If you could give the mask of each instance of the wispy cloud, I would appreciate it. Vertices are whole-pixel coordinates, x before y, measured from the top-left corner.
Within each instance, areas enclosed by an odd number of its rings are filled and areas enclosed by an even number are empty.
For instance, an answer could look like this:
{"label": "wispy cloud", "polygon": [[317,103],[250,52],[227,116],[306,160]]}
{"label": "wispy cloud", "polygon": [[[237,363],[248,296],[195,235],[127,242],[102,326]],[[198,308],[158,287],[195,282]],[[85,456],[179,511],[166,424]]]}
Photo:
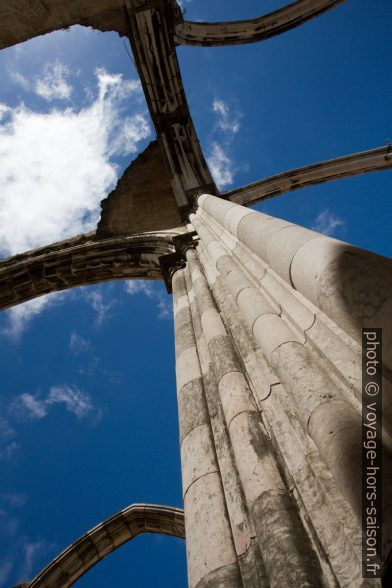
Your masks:
{"label": "wispy cloud", "polygon": [[92,347],[90,342],[84,338],[74,331],[72,331],[70,335],[69,348],[73,353],[74,355],[89,354],[92,352]]}
{"label": "wispy cloud", "polygon": [[52,307],[56,304],[62,303],[67,298],[72,296],[71,292],[59,292],[39,297],[14,307],[13,307],[6,311],[5,318],[5,326],[0,330],[0,334],[4,335],[16,344],[19,341],[22,334],[30,322],[46,308]]}
{"label": "wispy cloud", "polygon": [[312,229],[323,234],[331,236],[335,235],[338,232],[339,228],[344,228],[345,224],[344,220],[340,218],[333,213],[329,209],[325,209],[317,216],[312,227]]}
{"label": "wispy cloud", "polygon": [[33,87],[33,83],[26,77],[21,74],[21,73],[14,69],[13,69],[8,72],[11,79],[15,84],[19,86],[26,91],[30,91]]}
{"label": "wispy cloud", "polygon": [[63,404],[68,412],[72,413],[80,420],[86,418],[90,418],[95,424],[101,419],[102,415],[101,409],[95,406],[89,394],[86,393],[76,386],[68,385],[56,385],[51,387],[46,397],[43,397],[37,394],[23,393],[13,400],[9,407],[9,414],[13,417],[23,421],[32,420],[40,420],[48,415],[49,407],[56,404]]}
{"label": "wispy cloud", "polygon": [[233,172],[234,166],[233,162],[226,152],[224,147],[215,142],[213,142],[207,161],[212,174],[219,188],[220,187],[224,187],[233,183]]}
{"label": "wispy cloud", "polygon": [[42,77],[37,80],[34,87],[36,94],[48,101],[51,101],[55,99],[68,100],[71,96],[73,89],[67,79],[69,78],[70,72],[69,68],[60,62],[57,61],[51,64],[46,64]]}
{"label": "wispy cloud", "polygon": [[168,297],[166,298],[161,298],[158,303],[158,318],[162,320],[171,320],[173,315],[173,312],[172,299]]}
{"label": "wispy cloud", "polygon": [[59,404],[64,404],[67,411],[68,411],[75,415],[79,420],[87,417],[94,417],[94,422],[98,422],[102,416],[102,411],[93,404],[91,397],[76,386],[60,385],[52,387],[46,400],[46,405]]}
{"label": "wispy cloud", "polygon": [[232,184],[234,180],[234,175],[237,168],[231,156],[231,147],[234,136],[240,131],[240,121],[243,115],[240,111],[231,109],[227,103],[219,98],[214,98],[212,105],[212,109],[215,114],[216,121],[211,134],[211,138],[209,147],[207,151],[207,161],[213,176],[219,188],[223,188]]}
{"label": "wispy cloud", "polygon": [[40,398],[29,393],[23,393],[14,400],[10,406],[9,412],[13,415],[22,420],[39,420],[47,415],[47,410],[46,401],[40,399]]}
{"label": "wispy cloud", "polygon": [[14,564],[13,557],[8,556],[4,556],[0,561],[0,586],[5,586],[5,585],[8,580],[12,570]]}
{"label": "wispy cloud", "polygon": [[172,300],[162,291],[161,284],[157,284],[146,280],[135,280],[125,282],[125,291],[131,295],[143,294],[156,303],[158,311],[157,315],[160,320],[170,320],[172,317]]}
{"label": "wispy cloud", "polygon": [[177,0],[178,3],[183,10],[184,10],[184,9],[187,3],[188,4],[193,0]]}
{"label": "wispy cloud", "polygon": [[30,579],[38,564],[42,564],[49,555],[53,555],[59,547],[41,538],[35,540],[19,533],[12,536],[12,550],[8,549],[8,553],[4,554],[0,562],[0,587],[6,586],[11,574],[15,569],[19,583]]}
{"label": "wispy cloud", "polygon": [[[112,316],[112,311],[116,303],[115,299],[106,300],[105,295],[106,290],[103,290],[101,285],[82,288],[78,290],[70,290],[48,294],[16,306],[9,309],[4,312],[4,325],[0,330],[0,334],[6,337],[15,344],[19,342],[24,332],[31,322],[45,310],[52,308],[67,301],[73,301],[78,298],[90,305],[96,314],[95,323],[98,328]],[[76,349],[77,342],[75,339],[74,344]]]}
{"label": "wispy cloud", "polygon": [[99,357],[95,354],[95,350],[90,341],[84,338],[73,330],[70,335],[69,348],[73,355],[83,360],[77,371],[82,375],[92,376],[99,370],[102,374],[106,374],[107,372],[99,367],[100,361]]}
{"label": "wispy cloud", "polygon": [[20,517],[20,512],[15,513],[15,509],[20,509],[24,507],[27,501],[27,497],[22,494],[14,492],[9,492],[0,494],[0,541],[2,544],[2,552],[0,556],[0,587],[10,586],[10,577],[13,573],[14,582],[21,582],[31,578],[37,567],[39,567],[54,554],[59,547],[41,537],[32,537],[24,532],[24,527],[21,523]]}
{"label": "wispy cloud", "polygon": [[12,458],[14,454],[20,447],[19,443],[16,442],[15,437],[15,432],[13,428],[10,424],[6,418],[0,417],[0,459],[7,460]]}
{"label": "wispy cloud", "polygon": [[107,320],[111,316],[110,312],[115,304],[115,300],[106,301],[104,295],[99,286],[95,288],[87,288],[83,289],[83,296],[86,301],[91,304],[92,308],[96,313],[96,317],[95,321],[97,326],[101,326],[105,320]]}
{"label": "wispy cloud", "polygon": [[153,298],[155,294],[155,291],[151,282],[146,280],[136,280],[132,281],[127,281],[125,284],[125,290],[128,294],[132,295],[142,293],[146,295],[150,298]]}
{"label": "wispy cloud", "polygon": [[242,116],[242,114],[238,112],[231,112],[227,104],[222,100],[216,98],[213,102],[213,110],[217,115],[217,126],[222,130],[228,133],[235,134],[239,132],[240,128],[240,119]]}
{"label": "wispy cloud", "polygon": [[4,118],[6,114],[7,114],[12,110],[8,106],[2,103],[0,103],[0,121]]}
{"label": "wispy cloud", "polygon": [[1,500],[5,502],[8,505],[14,508],[18,508],[23,507],[26,503],[28,499],[26,495],[16,492],[5,492],[7,493],[2,493],[0,496]]}

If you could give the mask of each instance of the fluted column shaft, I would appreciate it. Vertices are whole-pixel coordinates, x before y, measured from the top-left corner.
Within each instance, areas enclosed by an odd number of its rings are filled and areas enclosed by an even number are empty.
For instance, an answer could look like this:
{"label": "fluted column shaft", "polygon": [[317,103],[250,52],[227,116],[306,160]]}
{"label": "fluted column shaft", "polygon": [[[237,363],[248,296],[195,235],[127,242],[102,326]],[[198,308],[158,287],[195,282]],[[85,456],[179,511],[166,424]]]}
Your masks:
{"label": "fluted column shaft", "polygon": [[207,409],[201,369],[193,329],[183,270],[178,270],[173,277],[176,367],[181,445],[181,454],[185,523],[187,542],[188,579],[190,588],[218,585],[227,588],[241,588],[242,584],[223,492],[221,478],[212,437],[211,426]]}
{"label": "fluted column shaft", "polygon": [[307,586],[319,586],[323,584],[321,569],[302,524],[298,511],[282,478],[273,452],[263,428],[253,396],[212,297],[208,283],[200,266],[196,252],[190,248],[186,256],[200,314],[203,330],[216,374],[220,399],[238,469],[248,506],[252,515],[270,586],[279,587],[296,585]]}
{"label": "fluted column shaft", "polygon": [[[209,195],[199,197],[199,210],[189,218],[200,238],[199,254],[203,259],[203,266],[211,264],[210,289],[218,274],[237,307],[250,335],[285,391],[290,395],[305,432],[315,444],[346,499],[359,517],[361,510],[360,488],[361,482],[361,427],[358,378],[360,359],[357,342],[361,326],[383,327],[386,331],[387,362],[390,356],[390,323],[388,319],[392,289],[386,290],[385,285],[392,281],[392,261],[300,227],[244,208]],[[385,556],[391,549],[391,500],[384,500],[383,511]],[[331,338],[324,341],[325,352],[319,353],[317,337],[328,332]],[[346,378],[338,359],[343,349],[349,373]],[[390,432],[391,406],[387,396],[385,426]],[[385,469],[390,465],[390,438],[386,437]],[[346,262],[351,259],[354,265],[345,276]],[[392,484],[388,471],[385,480],[387,487]],[[378,293],[371,293],[376,284]]]}
{"label": "fluted column shaft", "polygon": [[280,219],[249,209],[210,195],[204,194],[198,198],[198,206],[207,213],[274,270],[284,280],[339,325],[351,336],[360,341],[362,327],[383,327],[384,364],[392,369],[392,325],[389,319],[392,315],[392,260]]}

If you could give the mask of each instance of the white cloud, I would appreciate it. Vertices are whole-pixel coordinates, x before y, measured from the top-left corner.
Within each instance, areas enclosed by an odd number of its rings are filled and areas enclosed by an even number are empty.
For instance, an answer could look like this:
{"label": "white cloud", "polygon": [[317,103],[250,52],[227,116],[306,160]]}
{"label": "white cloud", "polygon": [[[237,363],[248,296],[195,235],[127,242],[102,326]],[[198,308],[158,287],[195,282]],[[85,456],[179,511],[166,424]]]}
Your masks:
{"label": "white cloud", "polygon": [[166,299],[162,298],[161,299],[158,303],[158,318],[162,320],[168,320],[172,319],[173,313],[172,298],[168,297]]}
{"label": "white cloud", "polygon": [[146,280],[135,280],[125,282],[125,290],[129,295],[142,294],[146,295],[149,299],[154,301],[157,303],[158,313],[157,315],[160,320],[168,320],[172,318],[172,299],[162,291],[162,284],[157,284],[154,282]]}
{"label": "white cloud", "polygon": [[0,416],[0,459],[8,460],[12,458],[15,452],[21,446],[14,440],[15,432],[8,421],[4,418]]}
{"label": "white cloud", "polygon": [[229,133],[236,134],[240,129],[240,119],[242,115],[238,112],[232,113],[229,108],[227,104],[222,100],[216,98],[213,102],[213,111],[218,115],[218,119],[217,124],[220,129],[224,131]]}
{"label": "white cloud", "polygon": [[2,103],[0,103],[0,121],[4,118],[6,114],[7,114],[12,110],[8,106]]}
{"label": "white cloud", "polygon": [[64,385],[55,385],[50,388],[49,392],[45,398],[28,393],[23,393],[12,401],[9,407],[9,414],[18,419],[23,420],[40,420],[48,415],[49,407],[56,404],[63,404],[68,411],[75,415],[78,419],[91,418],[95,423],[99,421],[102,415],[101,410],[95,406],[90,396],[76,386]]}
{"label": "white cloud", "polygon": [[15,452],[21,447],[20,444],[15,441],[13,441],[1,449],[0,450],[0,459],[8,460],[12,458]]}
{"label": "white cloud", "polygon": [[88,354],[92,352],[92,348],[90,342],[79,335],[74,331],[72,331],[70,336],[69,347],[72,352],[76,355],[84,354]]}
{"label": "white cloud", "polygon": [[136,280],[132,281],[127,281],[125,285],[125,290],[128,294],[132,295],[140,293],[144,293],[151,299],[154,295],[154,290],[152,285],[150,281],[144,280]]}
{"label": "white cloud", "polygon": [[[18,343],[21,337],[31,321],[45,310],[51,308],[68,300],[72,300],[79,296],[92,307],[96,314],[95,324],[100,327],[104,321],[111,317],[110,311],[115,304],[115,300],[111,300],[106,302],[103,294],[99,286],[92,286],[78,291],[70,290],[52,293],[31,300],[8,309],[4,313],[5,326],[0,329],[0,335],[4,335],[14,343]],[[72,335],[71,335],[70,345],[71,350],[76,353],[77,339],[72,340]],[[78,345],[82,345],[81,340]],[[71,348],[72,344],[75,348]]]}
{"label": "white cloud", "polygon": [[83,361],[81,366],[79,366],[78,371],[79,373],[90,376],[94,375],[99,368],[100,361],[99,357],[95,355],[93,346],[91,344],[88,340],[84,338],[74,331],[73,330],[70,336],[69,347],[74,356],[82,356]]}
{"label": "white cloud", "polygon": [[21,542],[21,552],[20,554],[23,558],[20,564],[19,577],[24,580],[31,578],[33,570],[36,566],[38,562],[42,562],[42,560],[46,559],[49,553],[53,553],[57,548],[56,544],[50,543],[43,539],[31,540],[24,538]]}
{"label": "white cloud", "polygon": [[219,188],[222,188],[233,183],[233,163],[232,161],[225,151],[223,147],[216,142],[213,142],[210,154],[207,158],[207,162],[211,172]]}
{"label": "white cloud", "polygon": [[95,423],[101,418],[102,414],[100,410],[95,407],[89,395],[85,393],[75,386],[62,385],[52,386],[46,401],[46,405],[57,404],[64,404],[67,410],[80,419],[90,416],[94,416]]}
{"label": "white cloud", "polygon": [[41,313],[44,309],[60,303],[72,294],[69,292],[59,292],[42,296],[23,303],[11,308],[5,312],[5,316],[6,326],[1,329],[0,333],[6,336],[14,342],[17,342],[26,328],[29,322],[37,315]]}
{"label": "white cloud", "polygon": [[11,537],[15,535],[18,529],[19,524],[17,519],[9,515],[5,510],[1,509],[0,512],[1,529],[2,533]]}
{"label": "white cloud", "polygon": [[96,325],[101,326],[103,322],[109,318],[111,308],[115,305],[115,300],[112,300],[106,303],[102,291],[100,291],[99,287],[95,289],[89,288],[83,290],[83,296],[88,303],[90,303],[93,309],[96,313]]}
{"label": "white cloud", "polygon": [[[212,109],[216,116],[216,123],[210,136],[215,138],[210,141],[209,148],[207,154],[207,162],[213,177],[217,184],[218,188],[223,188],[232,184],[234,180],[235,167],[231,157],[229,154],[231,145],[234,137],[240,130],[240,120],[243,114],[238,111],[232,111],[226,102],[218,98],[213,99]],[[219,137],[217,140],[218,132],[219,130]]]}
{"label": "white cloud", "polygon": [[0,498],[10,506],[15,508],[19,508],[24,506],[26,503],[28,499],[27,499],[26,495],[14,492],[9,492],[5,493],[2,493]]}
{"label": "white cloud", "polygon": [[[53,109],[48,113],[36,112],[22,104],[11,110],[7,110],[7,116],[0,126],[0,155],[2,163],[0,170],[0,253],[14,254],[90,230],[95,226],[99,216],[99,203],[116,183],[117,169],[112,157],[136,152],[138,143],[150,135],[150,128],[140,103],[140,82],[133,80],[123,80],[122,75],[113,75],[100,68],[96,73],[98,90],[95,97],[88,106],[78,109],[71,108]],[[139,112],[125,116],[123,109],[133,96]]]}
{"label": "white cloud", "polygon": [[[10,574],[14,570],[17,575],[17,581],[22,582],[31,578],[34,568],[43,566],[44,561],[54,554],[58,550],[58,546],[43,539],[32,539],[24,534],[13,532],[11,541],[2,528],[2,532],[5,549],[2,557],[0,561],[0,587],[7,586]],[[19,527],[19,521],[16,521]]]}
{"label": "white cloud", "polygon": [[32,85],[30,81],[24,76],[19,72],[13,69],[8,72],[12,81],[16,84],[18,85],[26,91],[29,91],[32,87]]}
{"label": "white cloud", "polygon": [[148,136],[150,132],[150,128],[145,116],[138,114],[124,120],[122,131],[112,142],[111,149],[113,154],[126,155],[129,153],[134,153],[137,149],[137,144],[140,140],[141,137],[144,138]]}
{"label": "white cloud", "polygon": [[[140,102],[142,94],[139,80],[124,80],[121,74],[113,74],[99,68],[96,72],[97,89],[88,106],[81,108],[53,109],[48,113],[36,112],[21,104],[13,109],[5,104],[0,104],[0,156],[2,163],[0,170],[0,254],[12,255],[91,230],[96,226],[100,212],[99,203],[113,187],[117,178],[117,168],[112,159],[119,155],[123,156],[137,151],[138,143],[150,135],[150,127]],[[18,340],[29,321],[54,302],[62,302],[66,293],[58,293],[35,299],[7,311],[6,327],[0,332],[14,340]],[[62,95],[65,99],[68,92],[63,83],[68,72],[66,67],[58,62],[45,68],[42,79],[34,84],[17,72],[12,73],[13,79],[25,88],[34,88],[49,98]],[[105,303],[101,293],[91,292],[85,296],[97,313],[97,323],[101,325],[113,303]],[[138,111],[131,115],[124,113],[125,106],[129,106],[131,97]]]}
{"label": "white cloud", "polygon": [[23,420],[39,420],[46,416],[47,414],[46,402],[38,397],[28,393],[23,393],[12,402],[10,406],[10,413]]}
{"label": "white cloud", "polygon": [[73,89],[71,85],[67,81],[67,76],[68,78],[70,73],[68,67],[58,61],[51,64],[46,64],[44,71],[43,77],[37,80],[35,84],[35,90],[36,94],[49,101],[56,99],[68,100],[71,96]]}
{"label": "white cloud", "polygon": [[345,225],[345,222],[340,218],[334,215],[329,209],[324,209],[316,218],[312,229],[323,234],[331,236],[336,234],[337,230]]}

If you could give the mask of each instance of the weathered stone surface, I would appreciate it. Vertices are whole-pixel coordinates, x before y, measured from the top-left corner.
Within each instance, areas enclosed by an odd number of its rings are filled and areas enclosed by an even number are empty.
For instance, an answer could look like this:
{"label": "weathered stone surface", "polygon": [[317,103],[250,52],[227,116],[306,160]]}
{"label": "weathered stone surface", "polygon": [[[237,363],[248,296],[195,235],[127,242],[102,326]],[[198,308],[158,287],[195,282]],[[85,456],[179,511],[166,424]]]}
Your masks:
{"label": "weathered stone surface", "polygon": [[213,445],[213,441],[210,428],[210,422],[191,429],[184,439],[181,446],[182,473],[183,481],[183,491],[184,497],[188,491],[191,485],[197,480],[205,476],[219,471],[215,456]]}
{"label": "weathered stone surface", "polygon": [[241,576],[237,565],[228,565],[209,573],[208,575],[198,582],[196,588],[237,588],[242,585]]}
{"label": "weathered stone surface", "polygon": [[[288,493],[274,490],[270,490],[263,493],[253,506],[254,519],[263,521],[263,533],[259,534],[259,539],[261,552],[265,555],[264,559],[271,588],[291,588],[295,586],[311,587],[318,588],[324,584],[323,576],[320,565],[315,557],[310,540],[302,530],[302,524],[295,504]],[[289,552],[290,558],[286,557]]]}
{"label": "weathered stone surface", "polygon": [[314,0],[310,2],[306,0],[298,0],[277,10],[254,19],[238,21],[209,23],[184,21],[177,24],[175,31],[175,36],[177,43],[198,46],[212,46],[235,45],[260,41],[281,33],[297,26],[333,7],[344,0]]}
{"label": "weathered stone surface", "polygon": [[9,258],[0,261],[0,310],[51,292],[63,290],[74,287],[114,280],[120,280],[136,278],[143,279],[160,279],[161,274],[158,257],[173,251],[172,238],[175,233],[162,233],[98,240],[95,233],[80,236]]}
{"label": "weathered stone surface", "polygon": [[319,454],[309,439],[297,413],[294,402],[281,385],[273,386],[272,394],[263,402],[264,416],[267,420],[274,445],[282,455],[282,463],[287,477],[297,489],[299,497],[323,548],[328,555],[328,563],[338,580],[344,586],[358,586],[362,572],[359,552],[360,542],[360,527],[351,509],[343,499],[335,480],[321,459]]}
{"label": "weathered stone surface", "polygon": [[[318,298],[314,304],[297,292],[268,266],[256,289],[250,263],[246,265],[246,250],[239,247],[244,268],[237,261],[232,241],[223,237],[231,218],[235,218],[232,205],[207,195],[198,199],[206,205],[204,211],[190,217],[200,237],[200,257],[205,268],[214,266],[219,275],[213,275],[209,285],[215,294],[216,316],[224,315],[228,339],[210,348],[215,373],[220,374],[219,391],[242,486],[250,506],[270,585],[334,585],[338,576],[342,586],[362,585],[360,561],[357,552],[360,542],[360,532],[352,511],[358,512],[358,489],[361,469],[358,456],[360,449],[360,417],[349,380],[339,378],[339,370],[344,371],[344,349],[355,367],[355,342],[321,311]],[[278,408],[273,399],[274,389],[260,403],[265,409],[276,455],[259,427],[258,414],[247,401],[234,379],[244,377],[241,365],[234,361],[227,367],[231,337],[240,333],[228,311],[228,296],[220,292],[225,287],[237,304],[240,316],[254,335],[267,361],[294,402],[292,410],[285,402]],[[241,236],[241,227],[247,229],[242,236],[248,247],[257,244],[257,225],[263,228],[257,254],[267,256],[269,250],[271,264],[282,273],[297,251],[320,239],[317,234],[292,225],[288,227],[261,214],[262,224],[258,223],[257,213],[239,216],[237,235]],[[287,548],[302,569],[289,571],[290,581],[280,573],[284,566],[276,558],[279,528],[290,544],[298,531],[303,536],[312,556],[310,565],[305,552],[293,554],[294,544]],[[200,270],[194,270],[197,302],[203,307],[213,308]],[[269,508],[260,511],[261,520],[252,506],[270,492],[275,501],[271,506],[276,512],[268,524]],[[389,527],[391,506],[389,497],[384,499],[383,524],[387,530],[384,539],[384,549],[387,554],[391,547]],[[284,478],[290,486],[294,484],[293,493],[300,501],[301,507],[290,497],[274,462],[278,457],[284,472]],[[278,263],[280,249],[278,235],[296,235],[299,240],[282,239],[282,248],[288,242],[286,253]],[[326,520],[331,516],[343,521],[344,534],[339,525],[323,530]],[[265,523],[276,543],[269,556],[266,542]],[[318,274],[303,263],[302,268],[310,282]],[[278,500],[277,491],[288,500],[286,513]],[[299,513],[303,513],[310,526],[298,527]],[[317,537],[319,558],[314,558],[314,537]],[[226,220],[227,227],[218,229],[215,225]],[[276,234],[276,238],[269,247],[267,237]],[[329,267],[323,258],[320,267]],[[294,507],[294,520],[289,512]],[[388,475],[384,482],[390,487]],[[292,531],[283,528],[288,523]],[[238,348],[246,349],[242,342]]]}
{"label": "weathered stone surface", "polygon": [[[230,530],[229,522],[223,496],[221,482],[219,474],[213,473],[193,482],[184,498],[184,508],[186,515],[187,550],[188,572],[188,579],[190,588],[197,586],[203,579],[228,566],[238,567]],[[231,571],[229,576],[236,578],[237,584],[229,584],[230,588],[239,588],[241,584],[238,572]]]}
{"label": "weathered stone surface", "polygon": [[203,385],[203,380],[200,378],[192,381],[182,387],[177,393],[179,417],[180,435],[181,442],[187,434],[194,428],[208,421],[206,409]]}
{"label": "weathered stone surface", "polygon": [[[190,273],[187,268],[176,271],[173,277],[173,290],[175,302],[181,301],[181,309],[175,312],[175,322],[177,392],[180,399],[179,406],[179,416],[183,434],[185,426],[186,434],[182,436],[181,453],[184,505],[188,532],[187,551],[189,585],[193,587],[210,575],[213,577],[226,567],[231,570],[229,576],[234,582],[231,586],[240,587],[239,571],[233,536],[230,525],[220,471],[217,461],[211,420],[207,418],[207,403],[204,393],[203,376],[206,372],[207,350],[201,352],[202,364],[199,359],[199,353],[195,336],[202,337],[202,330],[193,299],[192,289],[188,294],[187,287],[191,286]],[[186,403],[185,393],[190,393],[195,397],[192,402]],[[199,414],[195,413],[194,409],[199,410]],[[194,322],[197,326],[195,331]]]}
{"label": "weathered stone surface", "polygon": [[388,145],[378,148],[322,162],[291,170],[233,190],[224,194],[229,201],[245,206],[276,197],[288,192],[309,186],[373,171],[392,167],[392,145]]}
{"label": "weathered stone surface", "polygon": [[118,182],[116,187],[101,203],[102,210],[101,217],[97,229],[97,236],[101,238],[174,228],[182,224],[168,174],[158,141],[153,141],[128,167]]}
{"label": "weathered stone surface", "polygon": [[34,37],[77,24],[85,26],[91,26],[103,31],[115,31],[123,35],[127,34],[128,29],[121,6],[111,0],[69,0],[65,2],[58,0],[0,0],[0,49],[25,41]]}

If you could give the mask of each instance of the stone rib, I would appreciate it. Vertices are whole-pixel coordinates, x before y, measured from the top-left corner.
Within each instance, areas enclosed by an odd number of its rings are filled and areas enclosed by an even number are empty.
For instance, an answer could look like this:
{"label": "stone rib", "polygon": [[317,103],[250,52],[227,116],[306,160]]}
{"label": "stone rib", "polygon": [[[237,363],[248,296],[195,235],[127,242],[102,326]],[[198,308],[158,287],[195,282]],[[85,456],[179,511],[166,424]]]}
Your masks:
{"label": "stone rib", "polygon": [[351,177],[362,174],[392,168],[392,144],[382,147],[309,165],[284,172],[225,193],[224,195],[226,199],[237,204],[247,206],[279,196],[288,192],[326,182]]}
{"label": "stone rib", "polygon": [[175,39],[178,44],[197,46],[213,46],[236,45],[256,42],[264,40],[296,27],[332,8],[345,0],[298,0],[289,5],[255,19],[229,22],[204,23],[187,21],[177,24],[175,28]]}
{"label": "stone rib", "polygon": [[93,236],[85,235],[0,261],[0,311],[42,295],[75,287],[115,280],[136,279],[161,279],[161,272],[158,260],[160,256],[173,251],[172,238],[176,233],[162,232],[95,241]]}
{"label": "stone rib", "polygon": [[156,533],[185,538],[184,521],[184,515],[181,509],[159,505],[143,504],[134,504],[107,519],[89,531],[63,551],[28,584],[28,588],[49,588],[55,586],[59,588],[66,588],[72,585],[93,566],[113,551],[138,535],[144,533]]}

